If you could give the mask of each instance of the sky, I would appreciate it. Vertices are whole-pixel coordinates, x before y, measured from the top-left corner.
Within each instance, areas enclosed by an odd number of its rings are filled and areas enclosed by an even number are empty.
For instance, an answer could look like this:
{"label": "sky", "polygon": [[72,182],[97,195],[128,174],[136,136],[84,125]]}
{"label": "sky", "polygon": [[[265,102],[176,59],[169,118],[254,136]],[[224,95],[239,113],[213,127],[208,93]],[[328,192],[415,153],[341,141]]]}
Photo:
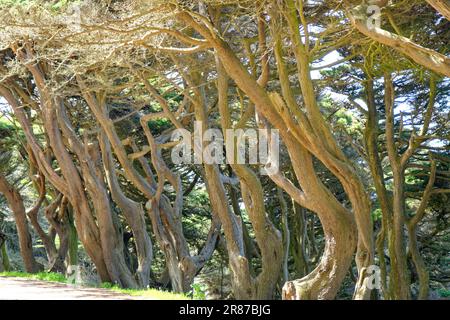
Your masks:
{"label": "sky", "polygon": [[[0,112],[6,111],[10,108],[9,107],[7,103],[5,99],[4,101],[4,98],[0,96]],[[0,116],[1,118],[1,114]]]}

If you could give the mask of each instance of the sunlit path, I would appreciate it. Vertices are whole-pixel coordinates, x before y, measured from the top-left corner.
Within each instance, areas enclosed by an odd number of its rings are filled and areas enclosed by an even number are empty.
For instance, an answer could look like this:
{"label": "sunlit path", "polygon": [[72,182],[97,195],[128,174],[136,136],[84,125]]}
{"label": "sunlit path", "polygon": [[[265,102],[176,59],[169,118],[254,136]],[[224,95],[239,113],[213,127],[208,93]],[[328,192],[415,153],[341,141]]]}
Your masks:
{"label": "sunlit path", "polygon": [[40,281],[25,279],[0,277],[0,300],[88,300],[131,300],[136,298],[124,294],[112,292],[106,289],[88,288],[82,288],[59,283]]}

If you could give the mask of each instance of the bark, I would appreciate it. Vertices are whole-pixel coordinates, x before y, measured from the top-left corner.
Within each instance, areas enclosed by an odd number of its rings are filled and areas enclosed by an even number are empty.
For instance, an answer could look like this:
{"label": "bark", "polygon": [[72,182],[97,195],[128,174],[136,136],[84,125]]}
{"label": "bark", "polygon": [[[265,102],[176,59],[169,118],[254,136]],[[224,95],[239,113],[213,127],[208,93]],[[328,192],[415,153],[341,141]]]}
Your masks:
{"label": "bark", "polygon": [[[275,23],[273,29],[275,37],[275,54],[280,75],[283,96],[289,108],[293,114],[299,117],[301,123],[308,127],[303,134],[311,145],[303,144],[306,148],[326,166],[340,181],[351,202],[358,231],[358,245],[355,259],[358,268],[359,278],[354,294],[354,299],[369,299],[370,291],[365,284],[366,278],[365,272],[366,268],[372,265],[374,256],[372,223],[370,217],[370,202],[364,186],[357,174],[351,162],[345,155],[334,138],[330,128],[322,115],[317,102],[310,71],[310,63],[309,38],[307,34],[304,43],[300,34],[300,22],[304,29],[308,28],[303,9],[303,5],[296,7],[293,1],[287,1],[284,11],[286,9],[285,17],[289,27],[291,40],[294,45],[294,53],[297,63],[297,73],[304,102],[307,112],[306,117],[299,112],[292,93],[289,89],[289,81],[283,60],[281,48],[281,42],[278,27]],[[316,151],[316,145],[322,146]]]}
{"label": "bark", "polygon": [[431,170],[428,182],[423,194],[420,204],[413,217],[407,221],[408,234],[409,240],[409,250],[419,278],[419,292],[418,299],[423,300],[428,299],[429,293],[429,274],[424,261],[421,255],[417,239],[417,230],[419,222],[423,219],[429,200],[430,200],[436,176],[436,163],[433,159],[431,162]]}
{"label": "bark", "polygon": [[[137,284],[126,264],[123,253],[123,240],[115,223],[115,219],[107,189],[104,180],[104,175],[101,165],[101,158],[98,145],[87,141],[82,143],[75,133],[66,112],[64,102],[59,99],[53,99],[42,82],[39,90],[47,100],[42,103],[47,114],[43,123],[47,125],[50,141],[53,139],[53,150],[62,150],[56,156],[61,167],[63,174],[70,183],[67,198],[70,202],[75,212],[89,219],[89,224],[78,221],[77,230],[85,230],[88,226],[91,230],[87,239],[84,234],[80,237],[88,253],[94,261],[97,267],[102,281],[112,282],[124,287],[136,288]],[[77,156],[81,169],[76,168],[67,150],[67,149]],[[41,80],[36,83],[44,81],[42,73],[32,68],[33,77]],[[93,238],[92,232],[96,232]]]}
{"label": "bark", "polygon": [[6,237],[7,236],[0,232],[0,242],[1,260],[2,262],[0,266],[0,271],[10,271],[11,269],[10,263],[7,250]]}
{"label": "bark", "polygon": [[[355,298],[368,298],[370,291],[364,284],[366,277],[364,270],[373,263],[373,248],[372,229],[370,217],[370,203],[362,183],[351,164],[339,148],[329,132],[325,120],[321,118],[319,109],[315,100],[315,96],[309,71],[309,61],[301,49],[298,53],[297,62],[299,69],[299,78],[302,88],[303,98],[308,108],[308,117],[302,113],[293,99],[289,83],[286,79],[281,79],[283,95],[288,107],[284,105],[281,98],[274,97],[276,101],[282,103],[274,103],[268,94],[246,70],[227,43],[217,36],[209,29],[198,23],[186,11],[178,14],[179,19],[196,29],[200,34],[214,46],[217,55],[223,64],[228,74],[255,104],[256,108],[271,124],[275,128],[280,130],[280,134],[286,139],[283,135],[292,137],[296,139],[296,143],[290,146],[296,149],[301,144],[328,167],[338,178],[342,184],[352,203],[358,229],[358,253],[356,259],[360,277],[365,278],[358,282],[362,285],[356,288]],[[303,125],[298,126],[291,115],[290,110]],[[279,71],[280,77],[287,74],[280,67]],[[299,30],[294,21],[291,30]]]}
{"label": "bark", "polygon": [[[291,230],[291,253],[294,259],[294,263],[296,271],[296,277],[301,278],[309,273],[310,270],[309,263],[314,261],[312,259],[317,252],[317,249],[314,249],[315,243],[310,243],[309,253],[307,250],[308,226],[304,210],[303,208],[293,201],[292,207],[293,207],[291,220],[290,224]],[[315,239],[312,237],[308,240],[311,242]]]}
{"label": "bark", "polygon": [[393,212],[392,221],[392,228],[388,243],[391,254],[391,269],[390,290],[391,294],[394,299],[410,299],[410,282],[405,249],[404,238],[405,214],[404,176],[404,167],[401,162],[395,142],[394,131],[394,90],[390,74],[385,74],[385,98],[386,120],[386,139],[387,151],[391,166],[393,178],[393,203],[392,208]]}
{"label": "bark", "polygon": [[[145,196],[148,200],[145,206],[152,224],[152,228],[158,242],[166,257],[166,263],[170,276],[173,290],[177,292],[188,292],[194,277],[201,269],[211,256],[214,250],[220,228],[220,224],[213,220],[210,232],[204,246],[198,255],[191,256],[183,231],[181,220],[181,213],[183,194],[179,177],[170,170],[161,158],[160,149],[148,126],[148,121],[155,117],[162,117],[171,118],[164,114],[148,114],[143,116],[140,121],[149,145],[149,150],[151,154],[152,164],[155,169],[158,182],[152,177],[148,176],[148,180],[139,174],[130,161],[121,140],[115,130],[113,123],[109,117],[104,103],[88,90],[81,77],[77,78],[84,98],[104,131],[118,160],[124,171],[125,175]],[[163,193],[166,180],[170,182],[176,191],[176,198],[173,205]],[[144,169],[147,174],[151,174],[148,165],[143,162]],[[150,90],[152,95],[156,93]]]}
{"label": "bark", "polygon": [[67,221],[69,230],[68,231],[68,243],[67,266],[68,266],[67,271],[68,273],[72,273],[74,269],[78,264],[78,237],[76,228],[74,222],[73,212],[72,208],[69,203],[67,206]]}
{"label": "bark", "polygon": [[[309,73],[309,61],[298,41],[294,42],[299,70],[299,79],[302,87],[302,91],[308,113],[308,117],[301,112],[293,98],[288,80],[281,59],[277,58],[282,89],[284,99],[287,103],[287,108],[278,94],[269,95],[248,72],[234,54],[228,44],[206,27],[195,21],[186,11],[178,14],[179,19],[196,29],[202,36],[214,46],[217,55],[223,64],[228,74],[255,104],[256,108],[270,123],[274,128],[279,129],[284,142],[291,138],[295,140],[287,147],[292,157],[300,144],[326,165],[340,180],[352,203],[358,229],[358,253],[356,259],[361,280],[355,291],[355,298],[368,298],[370,291],[364,284],[367,277],[364,270],[373,263],[373,245],[370,215],[370,204],[362,183],[351,164],[336,144],[318,108]],[[289,21],[292,23],[293,39],[300,39],[300,36],[295,37],[295,33],[299,30],[298,23],[296,28],[296,21]],[[290,112],[297,116],[297,121],[301,121],[302,127],[296,124]],[[279,31],[274,31],[273,35],[279,35]],[[343,264],[348,268],[349,262]],[[347,229],[353,229],[348,225]],[[327,226],[327,232],[331,230]],[[333,289],[331,293],[338,291]],[[325,259],[324,264],[329,260]],[[344,278],[338,277],[341,281]],[[329,297],[332,295],[323,295]],[[293,297],[297,295],[289,295]]]}
{"label": "bark", "polygon": [[44,246],[47,256],[49,264],[52,264],[57,255],[57,250],[55,244],[48,234],[43,230],[38,221],[38,210],[30,210],[27,214],[31,224],[41,240]]}
{"label": "bark", "polygon": [[33,273],[40,271],[38,265],[33,256],[32,239],[29,230],[26,212],[21,195],[6,179],[1,173],[0,176],[0,191],[5,197],[9,207],[13,213],[16,225],[19,241],[20,252],[21,254],[26,272]]}
{"label": "bark", "polygon": [[[170,170],[162,158],[161,151],[148,126],[148,121],[154,117],[161,117],[157,114],[148,114],[141,118],[141,125],[149,143],[152,157],[152,163],[158,178],[158,183],[155,198],[149,201],[151,204],[152,219],[153,229],[163,248],[166,258],[166,262],[171,278],[173,289],[177,292],[185,292],[189,291],[195,275],[200,271],[206,261],[208,261],[214,251],[218,237],[218,232],[220,229],[220,224],[213,214],[209,235],[202,249],[198,255],[191,256],[183,231],[181,220],[181,213],[183,202],[183,194],[180,176]],[[165,181],[167,181],[173,186],[176,196],[173,205],[168,204],[167,198],[162,194]],[[159,204],[160,201],[167,204],[160,211]]]}
{"label": "bark", "polygon": [[32,126],[26,113],[21,104],[32,104],[35,102],[30,98],[25,102],[17,97],[27,97],[25,93],[17,83],[10,83],[10,88],[0,85],[0,93],[12,108],[17,119],[20,124],[26,138],[28,146],[30,147],[37,162],[39,169],[51,183],[57,189],[62,193],[68,193],[65,180],[55,172],[48,158],[48,154],[43,151],[33,132]]}
{"label": "bark", "polygon": [[[382,226],[376,241],[377,252],[379,257],[382,283],[382,291],[385,299],[389,299],[389,292],[387,289],[387,271],[384,250],[387,235],[391,235],[392,225],[392,219],[393,213],[392,204],[392,200],[386,188],[384,175],[380,157],[378,152],[379,122],[376,106],[373,85],[373,80],[369,74],[365,87],[368,109],[366,126],[365,131],[365,141],[369,166],[382,213]],[[394,255],[394,253],[390,251],[390,256]]]}
{"label": "bark", "polygon": [[[42,69],[43,64],[28,64],[28,60],[34,57],[33,49],[30,43],[26,42],[23,47],[19,48],[14,45],[13,49],[19,61],[25,65],[33,77],[36,87],[39,92],[40,101],[37,105],[40,109],[40,113],[44,127],[48,137],[48,142],[52,149],[61,171],[62,177],[56,173],[48,162],[35,138],[27,118],[21,109],[13,94],[10,91],[7,100],[12,100],[12,106],[26,134],[27,139],[38,161],[39,168],[56,188],[67,197],[73,209],[78,233],[86,251],[96,265],[98,273],[102,281],[113,282],[123,286],[136,287],[135,282],[126,266],[121,245],[122,238],[118,234],[114,224],[109,198],[103,180],[103,175],[98,175],[99,171],[93,163],[88,145],[83,145],[74,133],[64,112],[63,102],[58,98],[53,97],[46,83],[45,74]],[[80,164],[80,169],[76,166],[71,155],[68,150],[74,153]],[[13,90],[20,91],[20,87],[16,85]],[[91,198],[96,200],[91,202]]]}
{"label": "bark", "polygon": [[383,224],[377,236],[376,243],[376,248],[379,259],[380,274],[381,280],[381,289],[382,295],[385,300],[390,299],[390,296],[387,283],[388,283],[387,272],[387,267],[385,255],[386,235],[387,231]]}
{"label": "bark", "polygon": [[153,257],[152,243],[149,234],[147,233],[144,215],[145,214],[142,205],[128,198],[121,189],[115,171],[110,145],[105,134],[101,132],[99,139],[102,152],[103,162],[107,180],[113,199],[118,205],[131,229],[135,240],[138,263],[138,267],[136,271],[139,282],[139,286],[145,288],[149,286],[150,276],[150,270]]}
{"label": "bark", "polygon": [[59,238],[60,245],[53,259],[50,263],[49,271],[54,272],[58,272],[64,274],[66,273],[66,268],[65,264],[64,264],[69,247],[69,233],[68,223],[66,215],[67,199],[60,194],[50,205],[45,208],[45,215],[50,224],[57,234]]}
{"label": "bark", "polygon": [[[324,230],[325,242],[325,248],[321,259],[317,267],[310,273],[306,276],[300,279],[288,282],[284,285],[283,292],[283,299],[333,299],[337,293],[343,280],[347,273],[353,259],[353,255],[357,241],[357,236],[356,227],[354,219],[351,215],[335,198],[323,185],[315,173],[311,156],[305,149],[297,147],[296,153],[290,153],[296,175],[306,198],[304,201],[299,201],[300,205],[304,206],[317,214]],[[284,140],[287,146],[293,147],[294,141],[285,138]],[[301,168],[297,165],[302,162]]]}
{"label": "bark", "polygon": [[[49,270],[64,273],[65,270],[64,261],[59,259],[60,255],[57,249],[53,238],[43,230],[38,220],[38,216],[41,206],[45,199],[46,193],[45,178],[41,173],[37,179],[32,179],[36,181],[35,182],[39,196],[37,202],[33,208],[26,213],[34,229],[43,243],[46,252],[49,265]],[[47,210],[49,210],[49,207],[54,207],[54,211],[62,198],[58,196],[51,205],[45,209],[46,213],[47,220],[51,222],[48,218],[47,214]],[[29,152],[30,161],[30,170],[37,171],[34,164],[36,163],[33,157],[32,152]],[[33,172],[29,175],[34,177],[37,172]],[[64,244],[64,237],[60,237],[62,240],[61,244]]]}
{"label": "bark", "polygon": [[[235,299],[254,299],[258,298],[262,299],[266,298],[266,291],[259,295],[251,274],[251,268],[246,253],[243,232],[242,220],[239,216],[235,215],[228,204],[228,199],[218,166],[211,164],[204,164],[205,178],[205,182],[212,210],[220,221],[225,235],[227,251],[230,269],[232,274],[231,282]],[[202,99],[202,93],[196,89],[196,102],[195,111],[196,119],[202,122],[202,129],[205,130],[208,124],[204,103]],[[195,88],[195,82],[190,85]]]}
{"label": "bark", "polygon": [[[245,247],[245,253],[248,260],[251,261],[255,257],[260,257],[258,250],[254,242],[249,233],[249,231],[245,223],[242,223],[242,229]],[[231,203],[234,214],[242,219],[242,213],[239,206],[238,193],[231,184],[228,191]],[[232,170],[231,168],[230,166],[230,170]],[[253,269],[252,272],[253,275]]]}
{"label": "bark", "polygon": [[429,274],[427,268],[423,259],[421,255],[417,239],[417,226],[408,226],[409,248],[413,262],[417,272],[419,280],[419,289],[418,300],[427,300],[429,297]]}
{"label": "bark", "polygon": [[284,249],[283,260],[283,268],[282,266],[283,274],[283,281],[286,282],[289,280],[289,276],[288,263],[290,248],[290,235],[288,219],[288,209],[287,204],[281,189],[277,188],[278,197],[279,199],[282,218],[281,219],[281,223],[283,230],[283,245]]}
{"label": "bark", "polygon": [[[12,107],[15,114],[24,131],[27,142],[33,152],[38,163],[39,169],[52,184],[56,188],[63,194],[67,196],[73,207],[76,217],[75,221],[77,226],[77,230],[88,254],[92,259],[97,268],[97,270],[102,281],[111,281],[103,259],[101,247],[99,242],[98,231],[95,221],[92,216],[88,201],[84,193],[84,187],[81,181],[79,173],[64,145],[62,139],[62,135],[57,126],[56,113],[50,96],[45,85],[45,81],[42,74],[37,65],[28,65],[38,88],[41,94],[41,99],[40,103],[42,119],[48,138],[49,143],[61,169],[62,176],[59,176],[52,167],[37,140],[33,132],[32,127],[22,107],[12,91],[0,86],[1,93]],[[15,48],[19,59],[26,62],[28,53]],[[22,89],[17,85],[13,86],[15,93]],[[27,94],[23,94],[19,96],[24,96]]]}
{"label": "bark", "polygon": [[137,288],[137,284],[125,260],[123,246],[123,238],[121,233],[118,228],[116,214],[111,206],[111,202],[105,182],[99,147],[97,143],[92,143],[87,146],[87,150],[84,156],[84,164],[82,161],[82,169],[83,177],[86,183],[86,187],[91,197],[97,220],[100,236],[103,256],[104,256],[106,267],[111,278],[112,282],[127,288]]}
{"label": "bark", "polygon": [[[123,145],[115,130],[112,122],[107,115],[104,107],[96,97],[88,91],[81,78],[77,78],[85,99],[106,135],[123,169],[126,176],[149,200],[146,206],[156,237],[162,249],[166,256],[166,263],[168,263],[173,289],[179,292],[183,292],[187,291],[194,272],[190,268],[188,277],[183,277],[183,272],[179,265],[178,254],[187,255],[188,251],[186,242],[182,235],[180,217],[170,213],[172,209],[168,199],[161,194],[162,188],[158,190],[159,193],[156,200],[157,187],[142,177],[135,169],[129,160],[127,154]],[[173,229],[170,231],[179,236],[173,243],[173,239],[166,227]],[[142,123],[144,128],[147,126],[145,119]],[[147,137],[152,141],[152,136]],[[163,216],[164,220],[160,217]]]}
{"label": "bark", "polygon": [[[260,249],[262,262],[262,269],[255,279],[251,276],[249,262],[244,257],[240,257],[241,268],[246,266],[247,270],[234,270],[235,274],[239,271],[239,277],[243,278],[242,283],[246,284],[247,288],[239,288],[241,282],[235,283],[235,295],[237,291],[240,298],[246,297],[252,299],[271,299],[279,276],[277,276],[281,271],[283,258],[282,241],[280,233],[273,225],[267,215],[265,209],[262,186],[261,183],[253,171],[245,165],[237,164],[231,164],[232,168],[240,180],[242,195],[246,209],[253,227],[257,244]],[[218,92],[219,98],[218,102],[221,119],[222,130],[231,129],[231,120],[228,108],[228,79],[221,63],[217,58],[216,65],[218,73]],[[197,120],[207,123],[206,115],[204,110],[197,110]],[[234,248],[237,256],[242,253]],[[227,238],[227,244],[232,238]],[[234,235],[230,231],[229,236]],[[229,141],[224,143],[233,143]]]}

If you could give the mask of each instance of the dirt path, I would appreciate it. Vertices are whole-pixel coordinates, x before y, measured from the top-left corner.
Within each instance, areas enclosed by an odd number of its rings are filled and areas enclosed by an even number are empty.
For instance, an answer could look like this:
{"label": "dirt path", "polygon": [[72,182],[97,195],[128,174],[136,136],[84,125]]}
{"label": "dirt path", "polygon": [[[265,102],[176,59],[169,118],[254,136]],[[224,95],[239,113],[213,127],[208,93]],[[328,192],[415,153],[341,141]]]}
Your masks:
{"label": "dirt path", "polygon": [[60,283],[34,280],[21,278],[7,277],[0,277],[0,300],[129,300],[142,299],[139,297],[134,297],[104,289],[80,287],[77,287]]}

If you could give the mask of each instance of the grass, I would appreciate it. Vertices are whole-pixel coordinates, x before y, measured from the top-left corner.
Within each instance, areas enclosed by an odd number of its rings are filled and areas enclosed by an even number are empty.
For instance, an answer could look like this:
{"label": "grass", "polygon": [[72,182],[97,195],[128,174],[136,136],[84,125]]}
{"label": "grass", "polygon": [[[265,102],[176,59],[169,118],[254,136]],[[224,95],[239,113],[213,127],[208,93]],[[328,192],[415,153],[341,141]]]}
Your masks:
{"label": "grass", "polygon": [[[131,296],[151,298],[159,300],[186,300],[191,299],[183,294],[178,294],[166,291],[155,289],[124,289],[110,283],[102,283],[99,287],[106,289],[119,293],[126,294]],[[11,271],[9,272],[0,272],[0,277],[15,277],[46,281],[53,282],[63,283],[67,283],[67,279],[62,274],[50,272],[42,272],[34,274],[27,273],[23,272]]]}
{"label": "grass", "polygon": [[172,293],[172,292],[155,289],[149,288],[151,289],[124,289],[110,283],[102,283],[101,288],[109,289],[115,292],[121,293],[133,296],[137,296],[146,297],[162,300],[187,300],[192,299],[182,294]]}
{"label": "grass", "polygon": [[9,272],[0,272],[0,276],[9,277],[15,277],[26,278],[36,280],[38,280],[54,282],[66,283],[67,280],[62,274],[50,272],[41,272],[34,274],[27,273],[23,272],[11,271]]}

